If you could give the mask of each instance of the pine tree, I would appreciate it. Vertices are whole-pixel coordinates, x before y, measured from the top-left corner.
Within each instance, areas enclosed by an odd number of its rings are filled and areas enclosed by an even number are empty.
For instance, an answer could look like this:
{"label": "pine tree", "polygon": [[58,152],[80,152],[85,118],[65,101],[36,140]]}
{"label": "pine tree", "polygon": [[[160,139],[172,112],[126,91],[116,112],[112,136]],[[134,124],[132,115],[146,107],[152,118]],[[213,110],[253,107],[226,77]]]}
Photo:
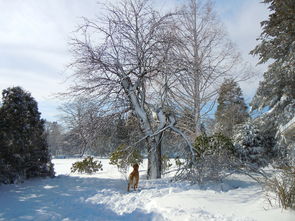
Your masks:
{"label": "pine tree", "polygon": [[250,52],[254,55],[259,55],[260,63],[266,62],[271,59],[275,61],[269,66],[268,71],[264,73],[264,80],[260,84],[257,92],[252,102],[253,109],[262,108],[268,106],[273,107],[280,101],[283,96],[286,96],[295,99],[295,68],[294,70],[295,62],[295,0],[264,0],[263,3],[270,3],[269,9],[273,12],[269,17],[269,20],[261,22],[263,31],[259,39],[261,42],[255,49]]}
{"label": "pine tree", "polygon": [[264,75],[264,79],[260,83],[257,91],[251,103],[252,110],[261,109],[267,107],[271,109],[259,118],[261,127],[260,129],[277,138],[277,146],[284,151],[289,148],[284,144],[284,140],[281,133],[280,128],[290,121],[295,115],[295,30],[295,0],[265,0],[262,2],[270,4],[269,7],[271,13],[268,20],[261,22],[263,30],[259,39],[261,42],[251,53],[254,55],[258,55],[261,63],[272,61]]}
{"label": "pine tree", "polygon": [[216,120],[216,128],[217,132],[221,133],[225,136],[232,137],[233,133],[233,129],[235,125],[240,124],[246,121],[249,117],[246,104],[245,104],[241,89],[236,82],[232,79],[226,79],[220,88],[219,93],[217,110],[215,114]]}
{"label": "pine tree", "polygon": [[44,120],[41,119],[38,111],[37,102],[31,97],[30,93],[26,92],[21,87],[14,87],[3,90],[2,94],[3,98],[3,104],[0,111],[1,119],[1,131],[4,141],[1,145],[1,149],[0,150],[2,162],[5,167],[3,173],[4,174],[1,181],[5,183],[11,183],[20,181],[27,178],[42,176],[53,176],[53,166],[50,160],[45,136],[44,135]]}

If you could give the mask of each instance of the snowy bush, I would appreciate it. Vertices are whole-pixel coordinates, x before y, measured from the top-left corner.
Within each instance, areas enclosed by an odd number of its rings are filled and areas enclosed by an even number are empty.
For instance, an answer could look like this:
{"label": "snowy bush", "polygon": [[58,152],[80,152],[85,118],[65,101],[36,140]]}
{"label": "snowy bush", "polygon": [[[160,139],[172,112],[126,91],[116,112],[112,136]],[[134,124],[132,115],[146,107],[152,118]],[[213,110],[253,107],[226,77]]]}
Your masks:
{"label": "snowy bush", "polygon": [[211,155],[218,154],[224,151],[229,152],[227,153],[232,154],[234,150],[233,145],[230,139],[230,138],[218,133],[211,136],[202,135],[197,137],[194,144],[195,150],[196,148],[197,156],[199,157],[207,155]]}
{"label": "snowy bush", "polygon": [[188,159],[188,156],[185,162],[178,160],[179,166],[179,170],[174,179],[188,180],[193,183],[197,183],[202,184],[208,181],[221,181],[227,176],[233,172],[237,163],[235,158],[233,149],[233,145],[230,139],[222,134],[217,134],[210,136],[202,135],[196,138],[194,146],[196,152],[194,161]]}
{"label": "snowy bush", "polygon": [[[266,190],[268,191],[266,196],[271,206],[274,206],[274,202],[277,202],[282,209],[292,208],[290,209],[295,209],[295,167],[293,166],[286,166],[281,168],[280,167],[280,172],[273,178],[269,179],[265,182]],[[273,198],[272,196],[273,192],[275,196]]]}
{"label": "snowy bush", "polygon": [[110,164],[112,165],[116,165],[121,172],[126,173],[129,167],[137,163],[138,164],[142,163],[143,162],[143,158],[140,152],[137,148],[132,147],[125,144],[121,144],[116,148],[114,152],[111,153],[110,158]]}
{"label": "snowy bush", "polygon": [[91,174],[97,172],[101,170],[101,171],[103,170],[101,162],[95,161],[94,161],[93,157],[89,156],[82,161],[74,162],[71,168],[71,172],[73,173],[77,171],[80,173],[84,173]]}
{"label": "snowy bush", "polygon": [[254,122],[250,121],[242,125],[238,125],[235,129],[235,133],[233,139],[235,153],[242,162],[251,164],[254,166],[266,166],[269,162],[273,151],[271,149],[273,142],[273,138],[270,136],[264,135],[259,129],[257,125]]}

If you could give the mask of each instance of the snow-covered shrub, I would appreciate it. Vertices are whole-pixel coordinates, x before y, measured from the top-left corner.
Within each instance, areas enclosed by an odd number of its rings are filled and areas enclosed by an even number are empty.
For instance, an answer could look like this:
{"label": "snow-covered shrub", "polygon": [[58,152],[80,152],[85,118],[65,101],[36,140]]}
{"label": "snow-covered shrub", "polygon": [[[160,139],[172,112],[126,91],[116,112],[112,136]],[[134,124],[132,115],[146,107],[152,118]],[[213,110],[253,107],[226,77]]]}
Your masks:
{"label": "snow-covered shrub", "polygon": [[264,166],[268,164],[273,151],[271,149],[273,142],[273,138],[262,133],[254,122],[250,121],[242,125],[238,125],[235,129],[235,133],[233,139],[235,153],[242,162],[252,164],[255,166]]}
{"label": "snow-covered shrub", "polygon": [[[268,191],[266,196],[271,206],[274,206],[274,202],[277,202],[282,209],[292,208],[290,209],[295,209],[295,167],[293,166],[287,166],[280,168],[280,172],[274,177],[270,179],[269,179],[265,182],[266,190]],[[275,197],[272,197],[272,193],[274,193]]]}
{"label": "snow-covered shrub", "polygon": [[137,163],[137,164],[141,164],[143,161],[143,157],[138,149],[130,146],[128,146],[125,144],[120,144],[115,150],[115,151],[111,153],[110,158],[110,164],[112,165],[116,165],[118,168],[122,173],[126,173],[129,167]]}
{"label": "snow-covered shrub", "polygon": [[93,157],[89,156],[80,161],[76,162],[72,164],[71,171],[73,173],[77,171],[80,173],[84,173],[91,174],[97,172],[101,170],[102,172],[103,168],[102,163],[94,160]]}
{"label": "snow-covered shrub", "polygon": [[180,161],[179,170],[174,179],[188,180],[193,183],[197,183],[201,184],[208,181],[222,181],[223,179],[234,171],[236,163],[236,157],[234,156],[233,145],[230,139],[222,134],[217,134],[210,136],[202,135],[196,138],[194,146],[196,152],[193,161],[188,158],[184,162]]}
{"label": "snow-covered shrub", "polygon": [[199,157],[207,155],[212,155],[220,153],[224,151],[228,151],[227,152],[232,154],[234,150],[233,147],[233,145],[230,139],[230,138],[227,137],[219,133],[217,134],[212,135],[214,136],[208,136],[204,135],[198,136],[195,140],[194,146],[196,150],[197,154]]}

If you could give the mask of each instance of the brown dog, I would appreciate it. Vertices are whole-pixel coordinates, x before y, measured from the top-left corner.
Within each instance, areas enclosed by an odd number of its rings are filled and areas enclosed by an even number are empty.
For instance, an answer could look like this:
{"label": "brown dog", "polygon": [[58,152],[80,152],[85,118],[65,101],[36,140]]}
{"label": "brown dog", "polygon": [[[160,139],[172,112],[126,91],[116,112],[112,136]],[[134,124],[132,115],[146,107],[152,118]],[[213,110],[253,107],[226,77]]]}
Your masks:
{"label": "brown dog", "polygon": [[129,178],[128,185],[128,189],[127,189],[129,193],[130,187],[131,186],[132,188],[132,185],[135,191],[137,187],[138,189],[139,175],[139,171],[138,173],[139,166],[138,164],[134,164],[133,167],[133,171],[130,173]]}

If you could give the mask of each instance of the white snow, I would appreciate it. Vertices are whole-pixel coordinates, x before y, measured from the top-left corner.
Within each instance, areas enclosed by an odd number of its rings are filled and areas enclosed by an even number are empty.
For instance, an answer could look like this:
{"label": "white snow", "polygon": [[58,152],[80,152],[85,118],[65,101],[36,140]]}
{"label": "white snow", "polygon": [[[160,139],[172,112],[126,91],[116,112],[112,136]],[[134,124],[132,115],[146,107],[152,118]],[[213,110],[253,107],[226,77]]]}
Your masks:
{"label": "white snow", "polygon": [[248,221],[252,220],[267,221],[295,221],[295,212],[283,210],[279,208],[270,208],[264,198],[264,194],[258,184],[243,176],[237,175],[231,177],[221,184],[208,184],[201,187],[184,182],[170,182],[168,177],[158,180],[145,180],[146,165],[140,167],[140,190],[127,193],[127,186],[126,177],[117,171],[116,167],[109,164],[109,159],[101,159],[104,170],[93,175],[70,174],[71,164],[80,159],[54,159],[55,169],[57,177],[53,178],[27,180],[22,184],[0,186],[0,220],[61,220],[65,221],[116,220],[147,221],[151,220],[160,221],[164,220],[181,221],[224,221]]}

